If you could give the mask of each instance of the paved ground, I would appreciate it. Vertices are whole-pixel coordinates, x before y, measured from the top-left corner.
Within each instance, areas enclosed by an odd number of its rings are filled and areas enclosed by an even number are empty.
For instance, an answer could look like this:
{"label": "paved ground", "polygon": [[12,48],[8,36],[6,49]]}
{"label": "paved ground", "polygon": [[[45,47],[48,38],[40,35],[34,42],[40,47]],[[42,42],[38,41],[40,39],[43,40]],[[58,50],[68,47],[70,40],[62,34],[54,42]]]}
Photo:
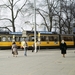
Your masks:
{"label": "paved ground", "polygon": [[41,50],[37,53],[34,52],[33,54],[29,49],[28,54],[28,55],[26,58],[23,53],[25,52],[20,50],[18,51],[19,53],[18,57],[13,57],[11,53],[11,50],[0,50],[0,75],[75,75],[75,55],[74,51],[75,51],[74,49],[71,49],[67,50],[67,53],[65,58],[63,58],[61,54],[59,49],[52,49],[48,50]]}

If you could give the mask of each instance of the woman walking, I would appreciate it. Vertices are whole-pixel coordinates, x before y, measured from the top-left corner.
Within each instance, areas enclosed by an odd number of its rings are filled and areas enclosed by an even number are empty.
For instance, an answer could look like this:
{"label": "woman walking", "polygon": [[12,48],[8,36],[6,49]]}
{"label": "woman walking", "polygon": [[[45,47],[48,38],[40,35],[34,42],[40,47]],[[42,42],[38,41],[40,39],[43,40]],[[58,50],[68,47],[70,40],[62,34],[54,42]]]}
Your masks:
{"label": "woman walking", "polygon": [[17,46],[15,42],[13,42],[12,47],[12,51],[13,57],[17,57],[18,53],[17,48]]}
{"label": "woman walking", "polygon": [[24,51],[24,55],[27,56],[27,52],[28,46],[26,41],[25,40],[23,45]]}
{"label": "woman walking", "polygon": [[63,41],[65,40],[62,40],[60,46],[61,53],[65,59],[66,49],[67,51],[67,46],[65,42]]}
{"label": "woman walking", "polygon": [[34,52],[35,46],[35,44],[33,42],[32,48],[32,52]]}

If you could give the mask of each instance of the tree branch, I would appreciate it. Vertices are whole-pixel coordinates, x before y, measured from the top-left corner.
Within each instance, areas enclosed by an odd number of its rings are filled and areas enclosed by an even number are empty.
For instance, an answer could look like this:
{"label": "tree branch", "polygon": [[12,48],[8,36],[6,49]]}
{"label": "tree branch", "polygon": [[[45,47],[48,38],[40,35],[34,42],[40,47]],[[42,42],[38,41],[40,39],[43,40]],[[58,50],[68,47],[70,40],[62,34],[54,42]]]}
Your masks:
{"label": "tree branch", "polygon": [[16,15],[14,19],[16,19],[16,18],[18,14],[20,10],[21,12],[21,10],[26,4],[27,0],[26,0],[22,7],[19,9],[17,11]]}
{"label": "tree branch", "polygon": [[13,20],[6,18],[2,18],[4,19],[0,19],[1,20],[9,20],[11,23],[12,21]]}
{"label": "tree branch", "polygon": [[13,6],[15,6],[17,3],[18,2],[21,0],[17,0],[14,4]]}
{"label": "tree branch", "polygon": [[37,10],[44,20],[45,24],[45,25],[47,28],[49,32],[49,28],[46,22],[46,20],[44,16],[43,16],[39,10]]}

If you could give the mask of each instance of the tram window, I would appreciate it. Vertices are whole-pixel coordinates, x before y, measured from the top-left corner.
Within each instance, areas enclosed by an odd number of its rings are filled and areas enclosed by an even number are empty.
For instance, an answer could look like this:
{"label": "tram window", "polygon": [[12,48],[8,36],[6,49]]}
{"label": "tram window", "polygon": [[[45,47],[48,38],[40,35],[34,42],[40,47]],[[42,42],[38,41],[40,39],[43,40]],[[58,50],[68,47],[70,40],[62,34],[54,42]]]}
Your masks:
{"label": "tram window", "polygon": [[18,37],[18,40],[16,41],[24,41],[26,39],[23,37]]}
{"label": "tram window", "polygon": [[19,38],[17,37],[15,37],[15,41],[19,41]]}
{"label": "tram window", "polygon": [[0,40],[1,42],[1,38],[0,36]]}
{"label": "tram window", "polygon": [[31,41],[31,37],[29,37],[28,41]]}
{"label": "tram window", "polygon": [[[29,37],[29,41],[34,41],[35,37],[34,36],[30,36],[32,37]],[[38,40],[37,36],[36,35],[36,40]]]}
{"label": "tram window", "polygon": [[21,41],[21,37],[18,37],[18,41]]}
{"label": "tram window", "polygon": [[24,39],[25,41],[29,41],[29,37],[25,37]]}
{"label": "tram window", "polygon": [[12,37],[8,37],[8,41],[12,41]]}
{"label": "tram window", "polygon": [[34,41],[34,36],[30,36],[29,39],[29,41]]}
{"label": "tram window", "polygon": [[19,37],[19,41],[21,41],[21,37]]}
{"label": "tram window", "polygon": [[58,37],[56,35],[54,38],[55,43],[56,42],[58,41]]}
{"label": "tram window", "polygon": [[2,37],[2,41],[6,41],[6,37]]}
{"label": "tram window", "polygon": [[73,41],[73,37],[63,37],[64,41]]}
{"label": "tram window", "polygon": [[63,37],[64,41],[68,41],[67,38],[68,37]]}
{"label": "tram window", "polygon": [[73,37],[68,37],[68,41],[73,41]]}
{"label": "tram window", "polygon": [[49,41],[54,41],[54,37],[53,36],[49,36]]}
{"label": "tram window", "polygon": [[20,41],[20,37],[18,37],[18,41]]}
{"label": "tram window", "polygon": [[19,37],[19,40],[22,41],[22,37]]}
{"label": "tram window", "polygon": [[46,36],[41,36],[41,41],[46,41]]}
{"label": "tram window", "polygon": [[74,37],[74,42],[75,40],[75,35]]}
{"label": "tram window", "polygon": [[43,36],[40,37],[41,39],[42,42],[44,40],[43,37]]}
{"label": "tram window", "polygon": [[46,41],[49,41],[49,36],[47,36],[46,39]]}

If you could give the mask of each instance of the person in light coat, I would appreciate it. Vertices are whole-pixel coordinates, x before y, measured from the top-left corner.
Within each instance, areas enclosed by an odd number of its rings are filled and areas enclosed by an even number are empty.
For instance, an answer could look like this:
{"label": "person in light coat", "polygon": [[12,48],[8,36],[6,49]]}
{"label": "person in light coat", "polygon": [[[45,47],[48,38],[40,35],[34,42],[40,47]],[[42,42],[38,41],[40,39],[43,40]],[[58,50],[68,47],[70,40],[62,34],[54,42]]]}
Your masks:
{"label": "person in light coat", "polygon": [[18,53],[17,46],[15,42],[13,42],[12,47],[12,51],[13,57],[17,57]]}
{"label": "person in light coat", "polygon": [[27,52],[28,46],[26,41],[25,40],[23,45],[24,51],[24,55],[27,56]]}

